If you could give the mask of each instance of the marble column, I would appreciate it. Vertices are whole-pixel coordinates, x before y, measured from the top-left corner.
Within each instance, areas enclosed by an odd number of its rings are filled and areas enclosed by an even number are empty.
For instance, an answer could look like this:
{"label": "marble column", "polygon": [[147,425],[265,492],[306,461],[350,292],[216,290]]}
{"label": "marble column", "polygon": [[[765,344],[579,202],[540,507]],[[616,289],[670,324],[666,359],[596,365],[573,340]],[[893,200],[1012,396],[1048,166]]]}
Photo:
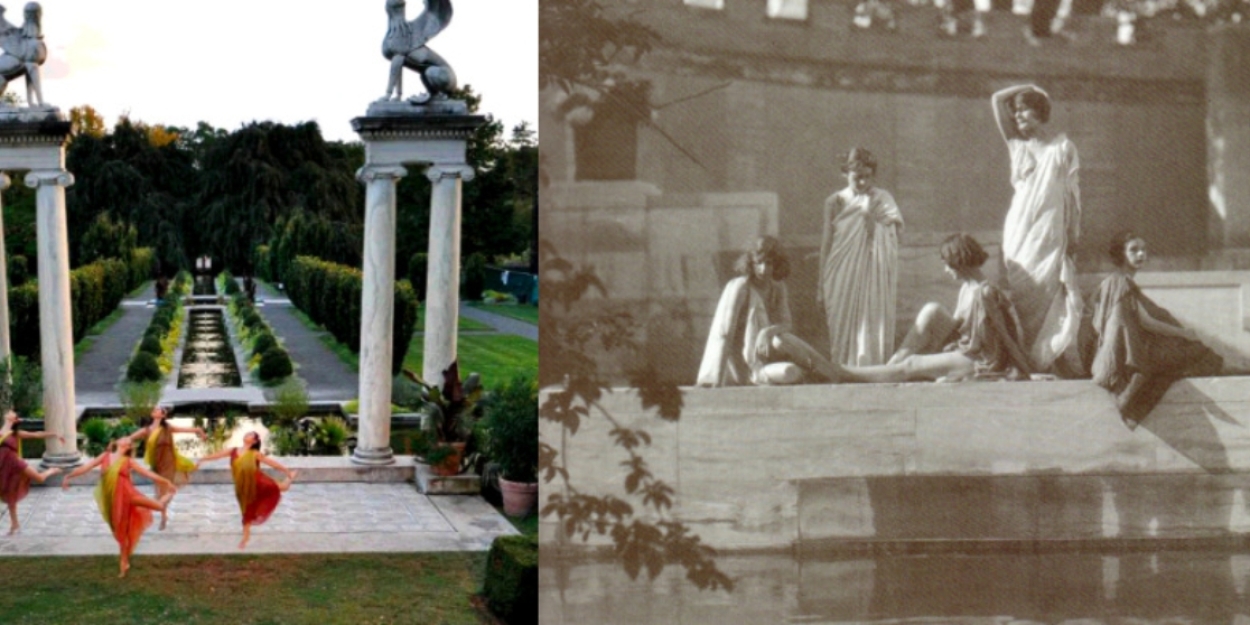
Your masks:
{"label": "marble column", "polygon": [[1250,169],[1250,24],[1226,24],[1211,28],[1208,37],[1207,116],[1209,186],[1208,192],[1213,214],[1209,224],[1212,249],[1250,248],[1250,176],[1245,175]]}
{"label": "marble column", "polygon": [[[3,204],[0,200],[0,362],[7,363],[11,368],[11,348],[8,301],[7,256],[4,239],[3,214]],[[8,189],[11,183],[10,179],[5,173],[0,173],[0,191]]]}
{"label": "marble column", "polygon": [[76,445],[75,382],[69,266],[68,233],[66,216],[65,189],[74,183],[73,175],[62,169],[29,171],[25,178],[26,186],[36,189],[36,230],[38,246],[39,314],[43,381],[44,429],[64,436],[64,444],[55,438],[47,439],[47,449],[43,458],[43,465],[63,467],[74,466],[82,460]]}
{"label": "marble column", "polygon": [[429,383],[440,385],[445,382],[443,373],[457,358],[457,336],[459,301],[461,230],[461,183],[473,179],[474,170],[465,164],[435,164],[425,171],[432,184],[432,194],[429,236],[422,378]]}
{"label": "marble column", "polygon": [[394,463],[393,452],[389,445],[392,385],[392,340],[394,319],[396,184],[406,173],[405,167],[392,165],[387,166],[367,165],[358,172],[358,179],[366,185],[365,232],[362,309],[359,358],[359,406],[358,441],[352,457],[354,463],[368,465],[382,465]]}

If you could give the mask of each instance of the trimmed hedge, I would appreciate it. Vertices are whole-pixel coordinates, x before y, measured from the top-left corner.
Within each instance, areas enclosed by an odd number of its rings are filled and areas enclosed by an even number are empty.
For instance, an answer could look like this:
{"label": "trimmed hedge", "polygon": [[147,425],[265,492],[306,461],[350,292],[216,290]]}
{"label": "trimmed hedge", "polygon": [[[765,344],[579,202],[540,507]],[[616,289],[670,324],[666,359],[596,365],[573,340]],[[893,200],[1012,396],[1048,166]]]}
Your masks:
{"label": "trimmed hedge", "polygon": [[267,382],[279,380],[293,374],[293,365],[287,352],[279,346],[275,345],[262,353],[258,369],[258,375],[262,381]]}
{"label": "trimmed hedge", "polygon": [[[359,353],[362,310],[363,273],[358,269],[308,256],[299,256],[294,261],[287,277],[286,290],[291,300],[315,322],[325,327],[336,339],[354,352]],[[395,283],[393,351],[393,374],[399,373],[416,325],[418,304],[416,296],[408,280],[401,280]]]}
{"label": "trimmed hedge", "polygon": [[494,540],[488,555],[483,594],[492,612],[510,625],[536,622],[538,610],[537,600],[538,594],[537,578],[538,546],[536,538],[527,536],[502,536]]}
{"label": "trimmed hedge", "polygon": [[159,338],[153,334],[145,334],[144,338],[141,341],[139,348],[140,351],[146,352],[151,354],[154,356],[158,356],[162,353],[162,349]]}
{"label": "trimmed hedge", "polygon": [[256,338],[253,344],[251,354],[254,356],[258,354],[262,354],[271,348],[277,346],[277,340],[271,332],[266,331],[259,334]]}
{"label": "trimmed hedge", "polygon": [[460,293],[463,300],[478,301],[482,299],[482,293],[485,289],[486,283],[486,272],[487,268],[486,257],[480,253],[472,253],[464,259],[461,271],[461,284]]}
{"label": "trimmed hedge", "polygon": [[[70,271],[70,288],[72,335],[75,342],[81,340],[89,328],[109,315],[116,309],[130,288],[130,267],[120,260],[110,258],[100,260]],[[38,280],[30,280],[18,286],[11,287],[9,293],[9,304],[11,347],[14,353],[31,358],[37,357],[40,349],[38,299]]]}
{"label": "trimmed hedge", "polygon": [[156,356],[146,351],[140,351],[137,352],[131,360],[127,369],[127,380],[134,382],[146,382],[159,381],[163,377]]}

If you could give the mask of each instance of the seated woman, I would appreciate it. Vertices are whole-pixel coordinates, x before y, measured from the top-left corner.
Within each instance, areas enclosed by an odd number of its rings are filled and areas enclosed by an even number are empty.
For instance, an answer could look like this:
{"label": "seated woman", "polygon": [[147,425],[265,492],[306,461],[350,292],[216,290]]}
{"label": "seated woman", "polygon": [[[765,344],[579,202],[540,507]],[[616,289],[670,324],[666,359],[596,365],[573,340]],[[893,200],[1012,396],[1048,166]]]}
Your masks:
{"label": "seated woman", "polygon": [[1108,251],[1118,270],[1106,278],[1101,284],[1095,306],[1093,322],[1099,342],[1092,368],[1094,382],[1116,395],[1116,404],[1126,425],[1132,429],[1146,417],[1174,381],[1183,377],[1215,375],[1223,369],[1223,358],[1201,343],[1193,330],[1184,327],[1172,315],[1145,296],[1132,279],[1148,258],[1145,240],[1131,232],[1121,232],[1113,238]]}
{"label": "seated woman", "polygon": [[923,380],[961,381],[971,379],[1027,379],[1030,373],[1027,356],[1019,344],[1019,322],[1010,301],[1001,290],[987,282],[980,268],[989,256],[973,237],[961,233],[947,237],[940,249],[946,273],[962,283],[956,310],[952,314],[938,304],[930,303],[923,308],[900,348],[885,365],[862,367],[844,367],[842,374],[847,382],[897,382]]}
{"label": "seated woman", "polygon": [[777,240],[770,236],[761,236],[751,250],[739,258],[734,270],[740,275],[726,285],[715,312],[697,379],[697,385],[714,387],[744,385],[793,384],[804,380],[831,381],[837,378],[837,368],[808,344],[789,333],[791,317],[784,280],[789,274],[789,263]]}

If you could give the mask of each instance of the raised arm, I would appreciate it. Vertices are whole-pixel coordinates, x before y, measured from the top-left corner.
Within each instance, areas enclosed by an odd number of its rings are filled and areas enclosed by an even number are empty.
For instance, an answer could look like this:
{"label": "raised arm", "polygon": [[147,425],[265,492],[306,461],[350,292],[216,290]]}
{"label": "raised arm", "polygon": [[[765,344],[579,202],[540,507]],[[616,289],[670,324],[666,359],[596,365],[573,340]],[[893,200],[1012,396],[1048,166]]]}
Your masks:
{"label": "raised arm", "polygon": [[1011,101],[1017,94],[1032,90],[1039,90],[1033,85],[1018,85],[1006,88],[993,94],[991,98],[992,106],[996,121],[1005,142],[1009,142],[1013,139],[1021,139],[1022,137],[1016,125],[1011,107]]}
{"label": "raised arm", "polygon": [[1137,305],[1138,316],[1143,328],[1153,333],[1167,336],[1171,336],[1193,341],[1199,340],[1196,334],[1193,330],[1187,328],[1175,326],[1156,319],[1150,315],[1144,306]]}

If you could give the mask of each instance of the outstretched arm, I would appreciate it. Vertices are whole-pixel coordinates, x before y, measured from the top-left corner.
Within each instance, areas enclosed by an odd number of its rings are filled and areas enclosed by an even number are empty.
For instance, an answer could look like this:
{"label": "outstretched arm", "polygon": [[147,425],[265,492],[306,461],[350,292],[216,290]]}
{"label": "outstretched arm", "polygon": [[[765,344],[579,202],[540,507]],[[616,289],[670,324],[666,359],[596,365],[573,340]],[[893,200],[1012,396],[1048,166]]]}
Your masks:
{"label": "outstretched arm", "polygon": [[56,437],[63,443],[65,442],[65,437],[50,431],[43,431],[31,432],[18,430],[16,434],[19,439],[46,439]]}
{"label": "outstretched arm", "polygon": [[145,439],[150,433],[151,426],[147,426],[135,431],[125,437],[127,439],[133,444],[141,439]]}
{"label": "outstretched arm", "polygon": [[1143,328],[1153,333],[1167,336],[1171,336],[1193,341],[1199,341],[1196,333],[1192,330],[1187,328],[1174,326],[1168,323],[1158,320],[1151,316],[1144,306],[1137,305],[1138,316]]}
{"label": "outstretched arm", "polygon": [[130,459],[132,469],[156,483],[160,483],[164,485],[168,488],[175,488],[172,482],[168,479],[155,473],[143,465],[143,463]]}
{"label": "outstretched arm", "polygon": [[71,479],[82,475],[101,464],[105,456],[102,454],[97,456],[90,462],[79,466],[63,478],[62,483],[62,488],[68,488]]}
{"label": "outstretched arm", "polygon": [[172,433],[180,433],[195,434],[202,440],[206,440],[207,436],[205,431],[203,428],[195,427],[190,428],[182,427],[168,426]]}
{"label": "outstretched arm", "polygon": [[289,477],[293,477],[293,472],[277,461],[271,458],[267,455],[262,454],[259,456],[261,462],[285,473]]}
{"label": "outstretched arm", "polygon": [[230,455],[234,448],[226,448],[210,455],[199,458],[196,463],[197,467],[202,463],[226,457]]}

